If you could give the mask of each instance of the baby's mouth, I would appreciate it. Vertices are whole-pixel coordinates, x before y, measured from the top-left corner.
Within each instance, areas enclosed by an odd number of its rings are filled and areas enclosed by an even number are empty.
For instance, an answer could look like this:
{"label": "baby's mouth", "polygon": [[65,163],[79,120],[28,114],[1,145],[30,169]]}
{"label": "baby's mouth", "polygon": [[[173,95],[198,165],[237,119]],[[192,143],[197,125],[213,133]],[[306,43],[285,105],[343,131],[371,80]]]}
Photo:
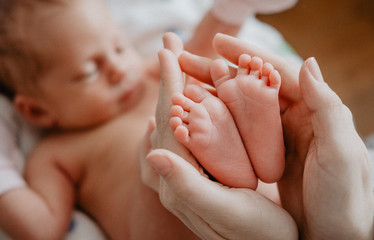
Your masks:
{"label": "baby's mouth", "polygon": [[138,98],[141,92],[142,88],[142,85],[139,81],[132,86],[124,91],[120,98],[119,99],[121,103],[131,106],[135,105],[138,101]]}

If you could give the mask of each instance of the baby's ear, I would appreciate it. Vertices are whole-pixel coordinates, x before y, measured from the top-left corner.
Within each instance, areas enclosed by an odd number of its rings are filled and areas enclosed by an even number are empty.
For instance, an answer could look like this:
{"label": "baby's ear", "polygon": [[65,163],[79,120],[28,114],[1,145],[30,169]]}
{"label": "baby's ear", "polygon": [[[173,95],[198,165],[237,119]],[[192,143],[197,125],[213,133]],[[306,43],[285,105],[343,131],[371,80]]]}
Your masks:
{"label": "baby's ear", "polygon": [[36,126],[47,128],[51,127],[54,125],[55,121],[53,116],[46,106],[44,106],[41,102],[34,98],[29,96],[18,94],[14,97],[14,104],[16,108],[22,116],[32,124]]}

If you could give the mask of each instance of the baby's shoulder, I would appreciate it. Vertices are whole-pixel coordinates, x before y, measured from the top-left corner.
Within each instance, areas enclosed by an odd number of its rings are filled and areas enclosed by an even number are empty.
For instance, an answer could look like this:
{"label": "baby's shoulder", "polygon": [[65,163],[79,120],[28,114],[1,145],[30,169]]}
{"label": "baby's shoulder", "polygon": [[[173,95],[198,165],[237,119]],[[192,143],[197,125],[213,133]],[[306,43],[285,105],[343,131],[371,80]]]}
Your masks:
{"label": "baby's shoulder", "polygon": [[78,161],[83,154],[85,142],[83,138],[84,138],[84,134],[70,133],[64,133],[62,134],[51,134],[42,138],[38,144],[35,147],[31,153],[29,159],[33,161],[53,161],[59,163],[63,165],[71,161]]}

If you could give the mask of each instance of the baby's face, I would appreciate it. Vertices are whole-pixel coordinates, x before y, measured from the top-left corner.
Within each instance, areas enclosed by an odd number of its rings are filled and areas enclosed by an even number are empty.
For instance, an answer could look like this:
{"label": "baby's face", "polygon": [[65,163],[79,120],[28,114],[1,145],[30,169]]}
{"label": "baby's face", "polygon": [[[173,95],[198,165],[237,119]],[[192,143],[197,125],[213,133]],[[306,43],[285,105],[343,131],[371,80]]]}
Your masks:
{"label": "baby's face", "polygon": [[141,80],[143,71],[139,57],[125,40],[120,30],[110,17],[104,6],[95,0],[74,0],[43,13],[45,18],[36,32],[30,31],[34,38],[34,44],[37,50],[41,55],[42,62],[47,64],[47,71],[38,81],[37,87],[40,100],[52,111],[59,126],[65,128],[88,127],[105,121],[134,107],[139,100],[142,88]]}

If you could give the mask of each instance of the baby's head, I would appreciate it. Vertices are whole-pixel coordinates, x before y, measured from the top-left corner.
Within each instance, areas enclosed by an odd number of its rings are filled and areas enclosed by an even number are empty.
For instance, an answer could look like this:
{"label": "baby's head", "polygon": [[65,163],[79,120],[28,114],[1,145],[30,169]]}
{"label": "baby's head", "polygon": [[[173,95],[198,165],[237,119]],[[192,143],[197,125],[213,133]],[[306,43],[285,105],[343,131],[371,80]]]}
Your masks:
{"label": "baby's head", "polygon": [[108,13],[107,9],[97,0],[1,0],[0,5],[0,81],[2,86],[12,98],[16,107],[30,122],[42,127],[81,128],[88,127],[101,123],[131,108],[137,103],[140,91],[141,67],[139,57],[125,40],[123,35]]}

